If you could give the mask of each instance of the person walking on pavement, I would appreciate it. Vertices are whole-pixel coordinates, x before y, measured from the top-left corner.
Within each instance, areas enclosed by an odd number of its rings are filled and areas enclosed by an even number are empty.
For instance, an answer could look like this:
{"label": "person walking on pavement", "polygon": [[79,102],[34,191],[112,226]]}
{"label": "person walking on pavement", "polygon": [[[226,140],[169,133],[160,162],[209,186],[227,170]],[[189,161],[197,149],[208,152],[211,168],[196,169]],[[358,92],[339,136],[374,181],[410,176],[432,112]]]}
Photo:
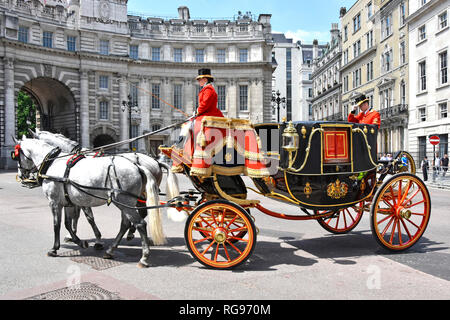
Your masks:
{"label": "person walking on pavement", "polygon": [[441,160],[438,153],[436,153],[434,161],[434,170],[436,171],[436,175],[439,176],[441,165]]}
{"label": "person walking on pavement", "polygon": [[443,177],[447,176],[446,175],[447,169],[448,171],[449,161],[448,154],[445,154],[443,160],[442,158],[441,164],[443,172]]}
{"label": "person walking on pavement", "polygon": [[427,181],[428,179],[428,172],[429,164],[427,156],[425,156],[421,163],[421,165],[423,176],[424,181]]}

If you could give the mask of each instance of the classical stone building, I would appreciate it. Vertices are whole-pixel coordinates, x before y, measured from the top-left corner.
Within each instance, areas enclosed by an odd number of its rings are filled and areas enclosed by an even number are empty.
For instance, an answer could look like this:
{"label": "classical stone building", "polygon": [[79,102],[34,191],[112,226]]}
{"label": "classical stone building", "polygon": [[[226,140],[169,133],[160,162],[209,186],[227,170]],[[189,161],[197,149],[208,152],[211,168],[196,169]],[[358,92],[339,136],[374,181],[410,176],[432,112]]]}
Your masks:
{"label": "classical stone building", "polygon": [[410,1],[410,15],[407,21],[409,33],[409,55],[410,59],[409,76],[411,82],[409,96],[410,105],[409,128],[409,150],[416,159],[418,165],[426,154],[429,160],[433,160],[433,147],[429,142],[429,137],[433,135],[440,137],[440,143],[435,150],[441,158],[448,152],[448,141],[450,130],[450,118],[448,113],[450,101],[450,86],[448,66],[449,62],[448,54],[450,43],[450,22],[449,18],[450,10],[450,0],[431,0],[418,2]]}
{"label": "classical stone building", "polygon": [[408,13],[408,0],[359,0],[347,11],[341,8],[342,60],[341,72],[343,97],[342,96],[344,114],[348,115],[351,110],[354,96],[363,93],[370,98],[370,103],[381,115],[381,128],[378,138],[378,152],[383,153],[391,153],[407,148],[408,102],[408,40],[406,26],[406,20]]}
{"label": "classical stone building", "polygon": [[[340,120],[346,120],[346,115],[342,114],[341,91],[341,81],[339,72],[341,64],[341,42],[339,25],[333,22],[331,30],[331,39],[320,58],[318,56],[314,59],[312,77],[313,86],[312,111],[312,118],[315,120],[327,120],[331,121]],[[315,53],[319,50],[316,43],[314,49]]]}
{"label": "classical stone building", "polygon": [[[267,122],[271,120],[271,103],[272,52],[270,15],[243,15],[227,20],[191,20],[188,7],[180,7],[178,16],[171,19],[128,15],[127,0],[0,0],[0,54],[2,64],[0,68],[0,167],[16,167],[8,158],[13,147],[12,136],[16,135],[16,112],[18,92],[22,90],[31,96],[37,106],[37,126],[43,129],[61,132],[78,141],[86,148],[128,139],[130,133],[135,136],[158,129],[193,114],[196,104],[198,89],[195,77],[199,68],[210,67],[216,79],[215,85],[219,95],[219,106],[228,117],[248,118],[255,122]],[[136,145],[138,150],[155,151],[158,145],[171,143],[177,139],[178,131],[162,133]],[[122,104],[130,95],[133,106],[138,105],[139,113],[133,112],[129,122],[128,110],[122,111]],[[174,107],[185,113],[177,112]]]}

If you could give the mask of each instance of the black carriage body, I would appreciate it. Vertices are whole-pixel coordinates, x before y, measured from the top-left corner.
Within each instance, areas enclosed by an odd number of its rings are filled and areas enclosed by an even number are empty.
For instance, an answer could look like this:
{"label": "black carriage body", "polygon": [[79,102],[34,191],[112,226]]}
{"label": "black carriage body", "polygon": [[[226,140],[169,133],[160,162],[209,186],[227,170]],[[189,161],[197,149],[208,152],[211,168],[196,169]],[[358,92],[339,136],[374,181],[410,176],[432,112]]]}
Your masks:
{"label": "black carriage body", "polygon": [[373,125],[347,123],[341,122],[297,122],[292,125],[298,135],[298,146],[294,152],[286,151],[283,147],[283,134],[289,125],[288,123],[276,124],[265,124],[255,126],[261,139],[263,148],[275,162],[274,154],[278,156],[278,169],[274,171],[270,178],[257,180],[255,182],[259,190],[268,196],[296,204],[308,209],[317,210],[336,210],[354,205],[371,196],[376,187],[377,126]]}

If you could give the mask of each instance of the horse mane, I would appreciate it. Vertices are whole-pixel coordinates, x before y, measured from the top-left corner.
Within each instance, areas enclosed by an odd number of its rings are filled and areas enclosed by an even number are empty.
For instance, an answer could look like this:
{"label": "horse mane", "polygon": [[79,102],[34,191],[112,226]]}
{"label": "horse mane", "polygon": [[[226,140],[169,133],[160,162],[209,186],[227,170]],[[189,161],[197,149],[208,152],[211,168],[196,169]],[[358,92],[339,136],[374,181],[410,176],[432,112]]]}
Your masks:
{"label": "horse mane", "polygon": [[68,144],[70,147],[66,150],[69,152],[73,150],[74,148],[78,146],[77,142],[70,139],[61,134],[48,132],[49,131],[40,131],[38,135],[40,140],[49,141],[51,145],[52,143],[65,148]]}

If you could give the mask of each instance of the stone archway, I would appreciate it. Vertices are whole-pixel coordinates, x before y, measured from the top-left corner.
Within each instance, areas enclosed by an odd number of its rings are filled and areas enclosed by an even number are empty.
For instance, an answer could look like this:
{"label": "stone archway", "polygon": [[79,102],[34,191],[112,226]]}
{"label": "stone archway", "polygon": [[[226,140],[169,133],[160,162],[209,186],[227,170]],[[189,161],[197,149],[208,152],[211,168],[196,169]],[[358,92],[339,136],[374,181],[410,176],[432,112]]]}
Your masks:
{"label": "stone archway", "polygon": [[93,147],[96,148],[111,144],[115,143],[115,141],[110,135],[106,134],[101,134],[97,136],[96,136],[93,141]]}
{"label": "stone archway", "polygon": [[37,106],[36,117],[36,127],[42,130],[53,132],[60,133],[73,140],[77,140],[77,129],[78,123],[76,113],[76,102],[73,93],[66,85],[59,81],[49,77],[38,77],[28,81],[22,86],[21,90],[29,95]]}

